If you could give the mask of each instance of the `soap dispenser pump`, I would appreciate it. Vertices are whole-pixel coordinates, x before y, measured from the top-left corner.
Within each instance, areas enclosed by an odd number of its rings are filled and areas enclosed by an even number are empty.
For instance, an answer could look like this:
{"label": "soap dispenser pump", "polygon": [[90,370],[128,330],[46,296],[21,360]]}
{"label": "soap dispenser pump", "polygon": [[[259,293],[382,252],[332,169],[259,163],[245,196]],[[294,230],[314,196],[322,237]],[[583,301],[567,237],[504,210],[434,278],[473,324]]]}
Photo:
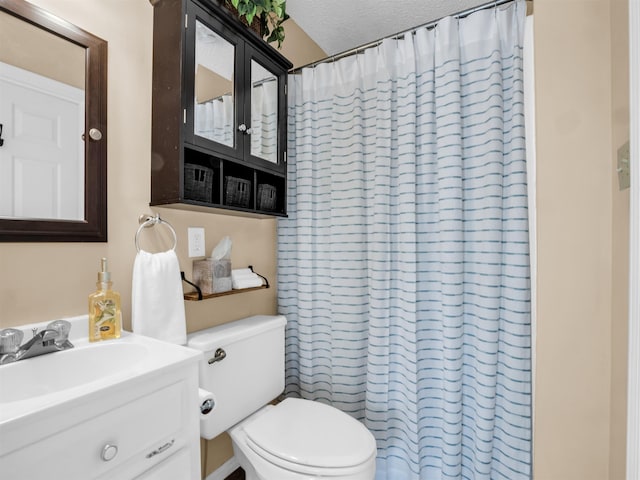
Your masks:
{"label": "soap dispenser pump", "polygon": [[94,293],[89,296],[89,340],[92,342],[101,340],[114,339],[119,338],[121,334],[121,303],[119,293],[112,290],[111,274],[107,269],[107,259],[102,257],[101,264],[101,270],[98,274],[97,289]]}

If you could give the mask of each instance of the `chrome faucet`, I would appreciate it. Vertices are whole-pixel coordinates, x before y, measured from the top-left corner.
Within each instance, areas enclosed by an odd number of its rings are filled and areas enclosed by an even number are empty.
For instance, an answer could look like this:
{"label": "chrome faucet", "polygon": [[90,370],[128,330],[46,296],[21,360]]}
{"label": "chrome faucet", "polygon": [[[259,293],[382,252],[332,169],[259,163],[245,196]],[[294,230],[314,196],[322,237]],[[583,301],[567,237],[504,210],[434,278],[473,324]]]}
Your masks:
{"label": "chrome faucet", "polygon": [[39,332],[34,328],[32,338],[22,345],[23,333],[20,329],[8,328],[0,331],[0,365],[2,365],[41,355],[73,348],[73,344],[68,339],[71,324],[64,320],[57,320],[48,324],[48,326]]}

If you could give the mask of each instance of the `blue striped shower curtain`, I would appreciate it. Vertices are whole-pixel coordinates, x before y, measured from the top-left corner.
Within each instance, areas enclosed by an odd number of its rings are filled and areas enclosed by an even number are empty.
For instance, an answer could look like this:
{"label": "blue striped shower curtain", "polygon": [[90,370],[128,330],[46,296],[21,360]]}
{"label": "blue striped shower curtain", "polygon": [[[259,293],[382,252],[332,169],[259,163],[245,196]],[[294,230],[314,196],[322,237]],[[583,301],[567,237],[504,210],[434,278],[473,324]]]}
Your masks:
{"label": "blue striped shower curtain", "polygon": [[287,394],[330,403],[364,422],[377,438],[377,480],[450,479],[518,480],[531,478],[531,372],[529,252],[523,102],[523,38],[525,6],[522,0],[506,8],[484,10],[462,19],[445,18],[434,30],[422,29],[351,57],[309,68],[290,78],[289,119],[289,217],[278,221],[278,299],[280,312],[288,317],[286,363]]}

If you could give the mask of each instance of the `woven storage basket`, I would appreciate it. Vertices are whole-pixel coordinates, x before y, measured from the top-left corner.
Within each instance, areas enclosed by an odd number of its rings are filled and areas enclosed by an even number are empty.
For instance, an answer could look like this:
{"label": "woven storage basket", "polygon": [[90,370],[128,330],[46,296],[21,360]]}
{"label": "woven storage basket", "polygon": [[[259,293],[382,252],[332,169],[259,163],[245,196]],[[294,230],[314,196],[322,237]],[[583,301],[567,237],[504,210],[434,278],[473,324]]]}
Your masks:
{"label": "woven storage basket", "polygon": [[245,179],[229,176],[225,176],[225,204],[243,207],[247,208],[249,205],[251,194],[251,182]]}
{"label": "woven storage basket", "polygon": [[276,200],[277,198],[276,189],[274,186],[267,184],[258,184],[257,205],[257,210],[271,211],[275,210],[276,206]]}
{"label": "woven storage basket", "polygon": [[212,203],[213,173],[214,175],[213,169],[199,165],[187,163],[185,163],[184,170],[184,180],[185,198],[187,199]]}

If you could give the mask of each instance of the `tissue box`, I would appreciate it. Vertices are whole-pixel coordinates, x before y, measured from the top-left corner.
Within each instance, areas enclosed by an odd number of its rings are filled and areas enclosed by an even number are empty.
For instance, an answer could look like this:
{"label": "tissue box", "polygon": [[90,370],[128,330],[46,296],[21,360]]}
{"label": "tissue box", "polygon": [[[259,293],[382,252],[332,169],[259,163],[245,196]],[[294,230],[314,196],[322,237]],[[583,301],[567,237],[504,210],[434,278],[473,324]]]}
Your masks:
{"label": "tissue box", "polygon": [[231,260],[215,260],[211,258],[207,258],[203,260],[198,260],[193,262],[193,273],[194,283],[201,289],[203,294],[222,293],[232,289],[231,264]]}

